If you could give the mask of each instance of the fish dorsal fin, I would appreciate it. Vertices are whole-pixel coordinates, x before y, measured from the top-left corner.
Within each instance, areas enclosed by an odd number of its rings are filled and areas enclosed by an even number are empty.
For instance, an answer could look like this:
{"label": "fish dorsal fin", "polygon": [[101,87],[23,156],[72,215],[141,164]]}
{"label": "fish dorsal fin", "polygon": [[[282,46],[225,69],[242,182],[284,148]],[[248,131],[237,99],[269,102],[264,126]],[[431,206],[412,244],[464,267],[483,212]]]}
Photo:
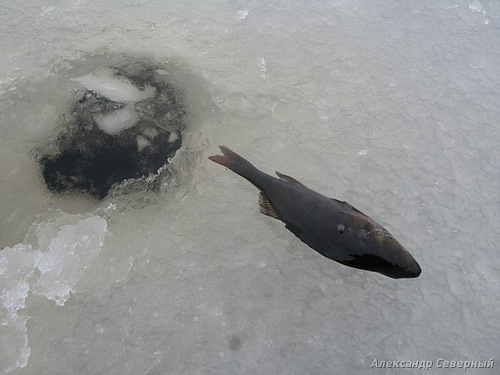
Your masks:
{"label": "fish dorsal fin", "polygon": [[264,192],[260,192],[259,197],[259,208],[260,212],[268,216],[270,216],[279,220],[283,220],[282,219],[278,212],[267,196]]}
{"label": "fish dorsal fin", "polygon": [[351,209],[359,214],[363,215],[364,216],[369,218],[369,217],[358,209],[347,202],[345,201],[341,201],[334,198],[331,198],[331,199],[340,203]]}
{"label": "fish dorsal fin", "polygon": [[297,183],[298,184],[303,185],[303,184],[299,182],[299,181],[292,177],[281,173],[277,171],[275,171],[275,172],[280,179],[286,181],[293,183]]}

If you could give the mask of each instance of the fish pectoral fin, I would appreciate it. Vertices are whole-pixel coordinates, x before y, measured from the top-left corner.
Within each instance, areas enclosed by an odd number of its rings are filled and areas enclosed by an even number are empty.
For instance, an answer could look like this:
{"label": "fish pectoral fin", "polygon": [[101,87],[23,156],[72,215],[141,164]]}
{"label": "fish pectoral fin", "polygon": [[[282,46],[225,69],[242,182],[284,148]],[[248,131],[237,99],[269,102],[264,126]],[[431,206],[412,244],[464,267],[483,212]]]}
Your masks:
{"label": "fish pectoral fin", "polygon": [[277,171],[275,171],[275,172],[280,179],[288,182],[295,183],[299,184],[304,186],[304,185],[294,178],[290,176],[283,174]]}
{"label": "fish pectoral fin", "polygon": [[283,220],[282,219],[277,210],[271,202],[268,197],[264,192],[260,192],[259,197],[259,208],[260,212],[268,216],[270,216],[279,220]]}

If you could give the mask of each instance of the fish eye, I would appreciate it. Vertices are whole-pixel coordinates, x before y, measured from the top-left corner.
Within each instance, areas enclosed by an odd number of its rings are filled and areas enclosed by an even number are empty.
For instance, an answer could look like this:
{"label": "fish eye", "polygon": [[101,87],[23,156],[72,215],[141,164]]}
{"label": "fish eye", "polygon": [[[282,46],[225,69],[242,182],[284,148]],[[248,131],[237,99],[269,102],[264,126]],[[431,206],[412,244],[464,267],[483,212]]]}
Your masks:
{"label": "fish eye", "polygon": [[339,233],[343,233],[345,229],[345,226],[342,224],[338,224],[337,226],[337,230]]}

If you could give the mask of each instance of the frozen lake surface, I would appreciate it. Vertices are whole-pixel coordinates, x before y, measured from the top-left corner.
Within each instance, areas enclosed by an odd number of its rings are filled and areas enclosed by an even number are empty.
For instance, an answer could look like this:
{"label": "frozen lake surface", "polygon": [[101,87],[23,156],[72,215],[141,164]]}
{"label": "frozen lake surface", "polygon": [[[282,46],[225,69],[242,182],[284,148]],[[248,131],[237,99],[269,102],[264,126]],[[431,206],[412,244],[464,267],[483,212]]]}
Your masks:
{"label": "frozen lake surface", "polygon": [[[483,0],[400,1],[205,1],[189,2],[130,0],[104,2],[72,0],[64,1],[13,1],[0,5],[0,137],[1,141],[0,302],[0,373],[39,374],[386,374],[389,370],[372,366],[383,361],[432,361],[431,373],[456,373],[456,369],[437,368],[445,361],[496,361],[493,368],[469,370],[465,373],[494,374],[500,366],[500,261],[497,244],[500,239],[500,2]],[[156,193],[136,190],[97,202],[84,197],[58,196],[46,190],[34,153],[54,132],[69,101],[68,81],[95,59],[121,55],[149,58],[172,67],[172,78],[184,93],[189,116],[182,147],[171,161],[171,176]],[[423,271],[419,278],[398,280],[342,266],[319,255],[288,232],[281,223],[259,213],[256,188],[206,159],[226,144],[266,172],[279,171],[291,175],[318,192],[352,203],[391,231],[419,262]]]}

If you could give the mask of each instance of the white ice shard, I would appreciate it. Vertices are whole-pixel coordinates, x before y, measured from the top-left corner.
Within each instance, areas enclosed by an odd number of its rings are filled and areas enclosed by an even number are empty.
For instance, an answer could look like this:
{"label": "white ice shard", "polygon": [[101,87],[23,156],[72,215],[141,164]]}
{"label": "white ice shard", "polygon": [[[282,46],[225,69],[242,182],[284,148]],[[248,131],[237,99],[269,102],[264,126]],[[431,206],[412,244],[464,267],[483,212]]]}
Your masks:
{"label": "white ice shard", "polygon": [[54,301],[59,305],[63,305],[69,297],[72,289],[81,277],[84,271],[98,254],[102,245],[107,226],[106,221],[98,216],[93,216],[72,224],[67,224],[57,228],[57,233],[54,237],[54,223],[42,223],[36,231],[39,238],[49,242],[47,248],[35,251],[37,259],[36,266],[41,273],[33,289],[34,294],[43,295]]}
{"label": "white ice shard", "polygon": [[18,368],[22,368],[27,365],[31,350],[28,344],[28,339],[26,323],[27,323],[28,317],[24,315],[20,315],[14,312],[6,317],[2,317],[0,320],[0,374],[6,374],[13,371]]}
{"label": "white ice shard", "polygon": [[481,13],[486,14],[485,8],[484,7],[480,2],[479,0],[473,0],[473,1],[469,3],[469,9],[471,9],[473,11]]}
{"label": "white ice shard", "polygon": [[0,373],[8,373],[18,368],[26,367],[31,352],[28,342],[28,337],[26,324],[29,317],[18,312],[26,307],[26,299],[31,291],[54,301],[59,305],[63,305],[68,298],[72,289],[80,279],[84,271],[99,253],[107,227],[106,221],[99,216],[92,216],[84,219],[79,215],[70,215],[58,211],[54,211],[55,218],[44,223],[35,223],[31,228],[36,231],[36,239],[38,250],[33,250],[32,245],[24,243],[15,245],[11,248],[5,248],[0,251]]}
{"label": "white ice shard", "polygon": [[0,354],[0,373],[7,373],[12,371],[17,368],[21,368],[26,366],[30,352],[28,345],[28,341],[26,323],[28,318],[23,315],[19,315],[18,311],[25,308],[25,300],[28,295],[30,288],[29,280],[32,275],[34,270],[35,258],[31,246],[24,244],[18,244],[11,248],[6,248],[0,251]]}
{"label": "white ice shard", "polygon": [[248,13],[249,15],[249,11],[248,9],[245,9],[238,11],[238,15],[242,21],[243,20],[247,17]]}
{"label": "white ice shard", "polygon": [[4,308],[10,311],[16,311],[25,307],[24,301],[27,295],[29,288],[27,280],[32,275],[35,258],[30,245],[18,244],[11,248],[5,248],[0,253],[0,300]]}
{"label": "white ice shard", "polygon": [[148,139],[143,136],[139,135],[136,139],[137,141],[137,148],[139,152],[140,152],[146,148],[147,147],[151,145],[151,143]]}
{"label": "white ice shard", "polygon": [[73,79],[75,81],[79,83],[87,89],[95,91],[104,97],[112,101],[126,103],[134,103],[152,98],[156,93],[156,89],[149,85],[145,85],[144,89],[140,89],[135,85],[126,77],[120,74],[116,69],[109,67],[101,67],[93,72]]}
{"label": "white ice shard", "polygon": [[94,118],[99,128],[103,131],[111,135],[115,135],[124,130],[129,128],[133,126],[137,123],[139,117],[133,106],[134,105],[129,104],[120,109],[111,112],[106,114],[95,115]]}

